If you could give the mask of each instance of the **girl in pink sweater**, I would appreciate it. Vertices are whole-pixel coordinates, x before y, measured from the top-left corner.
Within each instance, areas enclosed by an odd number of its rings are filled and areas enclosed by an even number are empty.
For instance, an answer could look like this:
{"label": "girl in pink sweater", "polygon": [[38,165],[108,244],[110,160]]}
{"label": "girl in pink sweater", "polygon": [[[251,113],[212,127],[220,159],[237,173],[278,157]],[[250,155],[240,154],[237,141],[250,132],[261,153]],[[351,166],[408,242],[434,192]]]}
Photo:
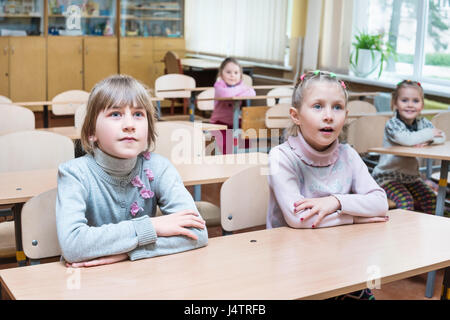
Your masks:
{"label": "girl in pink sweater", "polygon": [[[344,82],[337,79],[335,74],[316,70],[301,76],[294,89],[290,114],[294,123],[287,141],[271,150],[269,154],[269,165],[270,173],[268,177],[270,192],[268,212],[266,224],[267,228],[274,228],[282,226],[289,226],[293,228],[322,228],[356,223],[377,222],[384,222],[389,219],[386,215],[388,208],[386,193],[372,178],[366,166],[356,151],[347,144],[339,144],[338,137],[344,125],[348,111],[346,107],[348,96]],[[371,291],[367,289],[337,298],[353,297],[359,299],[374,299]]]}
{"label": "girl in pink sweater", "polygon": [[[214,85],[216,98],[243,96],[256,96],[254,89],[245,85],[242,80],[242,67],[235,58],[226,58],[221,64],[219,68],[219,77]],[[210,121],[210,123],[227,125],[228,129],[233,129],[233,120],[234,102],[230,100],[215,100],[214,107]],[[232,135],[227,139],[226,130],[221,130],[220,133],[215,133],[214,135],[223,154],[230,153],[231,149],[227,151],[227,140],[232,139]],[[230,149],[231,144],[228,142],[228,149]]]}

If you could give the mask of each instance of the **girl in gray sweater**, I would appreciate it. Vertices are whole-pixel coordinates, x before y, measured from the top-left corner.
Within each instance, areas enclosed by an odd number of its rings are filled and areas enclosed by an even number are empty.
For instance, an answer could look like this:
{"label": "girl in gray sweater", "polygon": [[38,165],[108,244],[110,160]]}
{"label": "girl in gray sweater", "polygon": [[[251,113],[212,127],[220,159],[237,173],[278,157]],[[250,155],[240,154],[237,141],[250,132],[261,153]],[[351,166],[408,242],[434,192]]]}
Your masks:
{"label": "girl in gray sweater", "polygon": [[[115,75],[102,80],[92,90],[88,100],[86,117],[82,128],[81,139],[86,155],[59,165],[58,175],[58,190],[56,208],[57,233],[62,253],[67,265],[73,267],[85,267],[113,263],[128,259],[133,260],[185,251],[207,245],[208,236],[204,221],[200,215],[190,194],[185,188],[177,171],[165,157],[148,152],[155,142],[154,119],[155,114],[148,92],[141,83],[129,76]],[[163,215],[155,217],[158,205]]]}
{"label": "girl in gray sweater", "polygon": [[[395,115],[386,123],[383,141],[383,146],[387,147],[400,145],[422,147],[429,144],[438,144],[446,141],[445,132],[435,128],[429,120],[419,116],[424,106],[424,94],[420,83],[409,80],[404,80],[398,84],[392,95],[391,108],[395,111]],[[388,198],[395,202],[397,208],[419,211],[434,214],[436,205],[436,197],[433,191],[420,177],[418,162],[416,158],[382,154],[378,164],[374,169],[372,175],[377,182],[386,192]]]}

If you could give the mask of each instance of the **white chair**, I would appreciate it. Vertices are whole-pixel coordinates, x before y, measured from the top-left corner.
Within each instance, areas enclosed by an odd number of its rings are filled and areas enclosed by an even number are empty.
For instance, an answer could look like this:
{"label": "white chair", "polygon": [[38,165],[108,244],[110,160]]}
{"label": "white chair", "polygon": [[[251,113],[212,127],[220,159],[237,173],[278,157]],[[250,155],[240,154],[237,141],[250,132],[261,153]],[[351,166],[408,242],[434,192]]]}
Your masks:
{"label": "white chair", "polygon": [[270,107],[274,106],[278,104],[287,104],[292,105],[292,100],[293,88],[287,87],[278,87],[268,91],[266,95],[269,96],[290,96],[286,98],[277,98],[279,99],[273,98],[267,98],[267,106],[271,106]]}
{"label": "white chair", "polygon": [[26,202],[22,209],[22,226],[22,244],[25,255],[30,261],[30,265],[38,264],[40,259],[61,256],[61,251],[57,235],[55,206],[56,202],[57,188],[53,189],[35,196]]}
{"label": "white chair", "polygon": [[450,111],[447,112],[443,112],[436,115],[431,119],[431,121],[435,128],[437,128],[445,132],[445,134],[448,141],[450,138]]}
{"label": "white chair", "polygon": [[[82,104],[87,103],[89,96],[89,92],[81,90],[69,90],[56,95],[52,100],[52,111],[54,115],[73,115],[78,107]],[[59,102],[76,102],[74,103],[68,103],[56,104]]]}
{"label": "white chair", "polygon": [[291,107],[291,104],[280,103],[275,105],[267,110],[265,117],[265,124],[267,128],[272,129],[284,129],[290,127],[293,123],[292,119],[291,119],[289,111]]}
{"label": "white chair", "polygon": [[242,75],[242,79],[243,83],[249,87],[252,87],[253,85],[253,81],[252,77],[244,73]]}
{"label": "white chair", "polygon": [[74,146],[71,139],[62,135],[44,131],[33,130],[35,131],[23,131],[6,134],[0,136],[0,148],[3,156],[0,157],[0,172],[33,170],[57,168],[59,164],[74,158]]}
{"label": "white chair", "polygon": [[[35,170],[42,169],[57,168],[59,164],[74,158],[74,146],[72,140],[64,136],[49,132],[33,130],[34,131],[22,131],[0,135],[0,150],[2,150],[0,158],[0,172]],[[15,252],[14,223],[10,221],[0,223],[0,239],[2,240],[0,248],[0,257],[11,256],[12,252]]]}
{"label": "white chair", "polygon": [[12,99],[11,101],[8,97],[0,95],[0,103],[12,103]]}
{"label": "white chair", "polygon": [[[208,100],[206,101],[197,101],[196,104],[197,109],[201,110],[202,111],[212,111],[214,108],[214,100]],[[197,99],[199,99],[214,98],[215,94],[215,90],[214,88],[210,88],[206,90],[197,95]]]}
{"label": "white chair", "polygon": [[192,125],[184,124],[179,121],[157,121],[155,124],[155,128],[157,135],[154,152],[162,155],[167,158],[172,162],[176,164],[181,162],[185,159],[192,159],[195,157],[202,157],[205,153],[205,138],[201,129]]}
{"label": "white chair", "polygon": [[[195,79],[189,76],[182,74],[167,74],[161,76],[156,79],[155,84],[155,94],[157,98],[172,99],[171,111],[171,115],[175,114],[174,113],[175,99],[179,98],[183,98],[183,113],[187,115],[187,111],[189,102],[188,102],[191,96],[191,91],[165,91],[161,92],[160,90],[181,89],[195,88],[196,84]],[[160,101],[157,102],[158,108],[158,116],[160,116]]]}
{"label": "white chair", "polygon": [[75,110],[74,119],[74,124],[75,128],[81,128],[84,122],[85,116],[86,116],[87,106],[86,104],[82,104]]}
{"label": "white chair", "polygon": [[35,130],[35,117],[33,112],[27,108],[16,105],[6,104],[0,104],[0,115],[1,113],[0,122],[0,134],[3,134],[18,131]]}
{"label": "white chair", "polygon": [[220,197],[221,224],[225,234],[235,231],[260,226],[265,226],[269,195],[269,189],[267,177],[264,173],[264,167],[260,165],[254,165],[256,166],[245,169],[234,175],[224,182],[221,188]]}

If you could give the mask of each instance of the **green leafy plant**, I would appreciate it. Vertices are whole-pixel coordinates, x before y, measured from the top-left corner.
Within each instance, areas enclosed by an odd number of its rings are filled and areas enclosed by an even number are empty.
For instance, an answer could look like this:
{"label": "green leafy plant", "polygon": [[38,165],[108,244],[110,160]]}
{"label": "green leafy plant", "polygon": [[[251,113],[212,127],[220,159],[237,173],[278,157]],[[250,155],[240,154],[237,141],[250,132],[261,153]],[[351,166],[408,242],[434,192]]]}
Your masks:
{"label": "green leafy plant", "polygon": [[[355,69],[358,63],[359,53],[359,49],[366,49],[370,51],[372,59],[375,59],[375,52],[379,52],[381,57],[380,59],[379,66],[378,79],[383,71],[383,66],[385,61],[386,61],[391,57],[396,58],[396,54],[393,48],[389,42],[383,40],[383,34],[379,34],[371,35],[367,33],[363,32],[359,32],[359,34],[355,35],[355,40],[352,44],[354,50],[350,56],[350,63]],[[377,65],[374,70],[378,67]]]}

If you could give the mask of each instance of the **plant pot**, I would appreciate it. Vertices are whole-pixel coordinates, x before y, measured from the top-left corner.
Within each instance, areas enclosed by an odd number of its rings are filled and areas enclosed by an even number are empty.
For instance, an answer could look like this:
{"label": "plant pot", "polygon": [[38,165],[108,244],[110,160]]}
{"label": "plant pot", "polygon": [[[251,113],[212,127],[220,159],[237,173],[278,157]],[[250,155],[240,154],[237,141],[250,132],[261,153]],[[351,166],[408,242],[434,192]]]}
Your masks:
{"label": "plant pot", "polygon": [[355,63],[351,65],[355,75],[361,77],[366,77],[370,75],[379,69],[381,61],[381,52],[365,49],[359,49],[356,55],[358,57],[356,62],[356,57],[355,58]]}

